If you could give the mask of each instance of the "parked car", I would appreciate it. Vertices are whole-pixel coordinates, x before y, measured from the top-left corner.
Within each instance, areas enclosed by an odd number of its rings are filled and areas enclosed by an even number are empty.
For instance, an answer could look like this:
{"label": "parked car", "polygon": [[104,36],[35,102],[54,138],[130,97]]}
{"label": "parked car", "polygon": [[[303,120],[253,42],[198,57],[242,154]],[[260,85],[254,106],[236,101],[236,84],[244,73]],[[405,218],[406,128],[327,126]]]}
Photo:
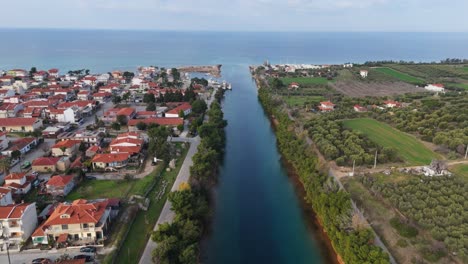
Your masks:
{"label": "parked car", "polygon": [[93,261],[93,257],[89,255],[78,255],[73,258],[74,259],[85,259],[86,262],[90,262]]}
{"label": "parked car", "polygon": [[41,182],[37,179],[32,182],[32,186],[35,188],[39,186]]}
{"label": "parked car", "polygon": [[80,252],[85,253],[94,253],[96,252],[96,248],[91,246],[88,246],[80,248]]}
{"label": "parked car", "polygon": [[40,174],[38,172],[34,171],[32,171],[31,174],[32,176],[36,177]]}
{"label": "parked car", "polygon": [[51,260],[47,258],[36,258],[38,259],[34,259],[32,262],[32,264],[48,264],[53,263],[52,260]]}
{"label": "parked car", "polygon": [[21,169],[25,169],[30,167],[31,166],[31,162],[27,161],[23,162],[23,164],[21,165]]}

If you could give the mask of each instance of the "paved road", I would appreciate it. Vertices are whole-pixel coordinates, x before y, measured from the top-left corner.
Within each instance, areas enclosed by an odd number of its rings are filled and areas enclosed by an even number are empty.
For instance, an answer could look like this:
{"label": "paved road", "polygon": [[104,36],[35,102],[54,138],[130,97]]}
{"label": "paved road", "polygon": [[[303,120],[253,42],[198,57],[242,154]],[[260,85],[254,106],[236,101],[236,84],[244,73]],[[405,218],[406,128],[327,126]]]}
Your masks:
{"label": "paved road", "polygon": [[[171,189],[172,192],[177,190],[182,182],[188,182],[190,175],[190,168],[193,163],[192,158],[197,151],[198,146],[200,142],[200,137],[194,138],[173,138],[171,142],[190,142],[191,144],[185,159],[174,183]],[[171,204],[169,200],[166,200],[166,202],[155,226],[153,230],[156,231],[160,224],[174,221],[175,213],[171,209]],[[152,252],[157,246],[155,242],[150,238],[148,241],[142,256],[139,263],[142,264],[152,263]]]}
{"label": "paved road", "polygon": [[23,159],[18,163],[14,166],[10,168],[11,173],[12,172],[20,172],[22,171],[20,167],[25,161],[28,161],[32,163],[35,159],[43,156],[45,152],[43,150],[46,145],[48,150],[49,148],[55,144],[55,139],[50,139],[46,138],[43,143],[24,155]]}

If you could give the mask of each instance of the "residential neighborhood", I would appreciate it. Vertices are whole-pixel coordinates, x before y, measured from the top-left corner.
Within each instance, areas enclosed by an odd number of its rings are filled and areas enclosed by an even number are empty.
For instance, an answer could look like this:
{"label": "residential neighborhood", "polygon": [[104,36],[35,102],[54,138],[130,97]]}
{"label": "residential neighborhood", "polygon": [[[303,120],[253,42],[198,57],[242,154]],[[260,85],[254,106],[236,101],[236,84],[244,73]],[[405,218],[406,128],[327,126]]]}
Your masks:
{"label": "residential neighborhood", "polygon": [[[139,67],[136,72],[114,71],[110,74],[91,74],[87,71],[80,70],[63,73],[58,69],[38,70],[34,66],[30,71],[18,69],[7,71],[0,77],[0,154],[0,222],[3,229],[0,238],[0,254],[7,251],[13,254],[35,250],[43,251],[45,259],[49,250],[71,250],[82,247],[106,248],[115,220],[120,214],[127,215],[132,208],[128,200],[101,194],[83,195],[83,187],[112,181],[121,182],[133,177],[144,178],[154,170],[160,170],[161,157],[171,157],[170,148],[155,156],[154,136],[149,135],[150,130],[158,128],[172,138],[177,138],[177,154],[183,144],[190,144],[195,136],[198,123],[207,107],[192,110],[192,103],[199,101],[206,105],[205,98],[213,100],[214,90],[198,78],[193,79],[187,74],[180,74],[174,69],[170,70],[154,67]],[[175,168],[173,157],[171,168]]]}

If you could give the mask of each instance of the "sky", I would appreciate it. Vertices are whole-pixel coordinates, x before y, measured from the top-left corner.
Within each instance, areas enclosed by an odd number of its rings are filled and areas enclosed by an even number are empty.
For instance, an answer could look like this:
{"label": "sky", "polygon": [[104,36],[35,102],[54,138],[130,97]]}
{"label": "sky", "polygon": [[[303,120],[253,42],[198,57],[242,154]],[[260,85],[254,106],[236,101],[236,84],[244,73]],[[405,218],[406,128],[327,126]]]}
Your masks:
{"label": "sky", "polygon": [[10,1],[2,0],[2,13],[0,17],[0,28],[64,28],[99,29],[165,30],[236,31],[345,31],[442,32],[468,32],[468,1],[464,0],[298,0],[130,0],[40,0]]}

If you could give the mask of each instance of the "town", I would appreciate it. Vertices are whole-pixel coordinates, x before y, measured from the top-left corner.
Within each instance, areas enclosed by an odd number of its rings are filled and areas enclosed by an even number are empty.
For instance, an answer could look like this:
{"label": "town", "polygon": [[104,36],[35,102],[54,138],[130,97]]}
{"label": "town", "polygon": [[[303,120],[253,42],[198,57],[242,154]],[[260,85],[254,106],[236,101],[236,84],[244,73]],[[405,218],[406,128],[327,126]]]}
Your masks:
{"label": "town", "polygon": [[3,185],[0,189],[0,247],[1,253],[14,254],[23,254],[22,262],[49,263],[53,260],[64,260],[59,263],[83,263],[97,260],[98,254],[107,255],[111,250],[113,259],[119,253],[114,249],[127,242],[118,239],[129,230],[121,227],[133,223],[139,209],[154,215],[150,224],[146,218],[146,225],[154,225],[158,214],[154,210],[164,203],[171,188],[186,156],[191,159],[192,153],[187,154],[189,147],[198,145],[198,128],[204,121],[205,112],[214,100],[217,90],[230,89],[230,84],[210,78],[196,77],[190,78],[191,72],[219,73],[221,65],[211,67],[162,68],[151,66],[138,68],[136,72],[116,71],[100,74],[91,74],[88,69],[72,70],[62,74],[59,69],[40,70],[33,67],[29,70],[15,69],[0,72],[0,181]]}

